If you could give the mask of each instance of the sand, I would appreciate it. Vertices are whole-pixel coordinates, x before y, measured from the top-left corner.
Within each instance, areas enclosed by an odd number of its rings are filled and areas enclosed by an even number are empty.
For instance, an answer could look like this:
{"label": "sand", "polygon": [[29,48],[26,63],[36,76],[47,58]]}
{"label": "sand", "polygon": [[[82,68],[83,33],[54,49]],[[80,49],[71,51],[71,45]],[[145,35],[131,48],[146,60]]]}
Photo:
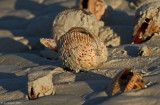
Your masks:
{"label": "sand", "polygon": [[[131,1],[133,0],[103,0],[114,9],[112,11],[104,22],[106,26],[111,28],[121,39],[119,46],[112,47],[108,46],[108,60],[97,69],[91,70],[87,72],[82,72],[76,73],[62,69],[57,58],[57,54],[45,48],[40,44],[39,39],[43,37],[46,38],[52,38],[51,31],[52,33],[52,25],[56,15],[63,10],[71,8],[78,8],[79,4],[79,0],[1,0],[0,3],[0,105],[70,105],[119,105],[158,105],[160,102],[160,54],[160,46],[159,44],[160,38],[159,34],[154,35],[151,39],[141,44],[132,44],[133,38],[132,36],[133,32],[133,23],[136,6]],[[135,72],[139,72],[144,73],[143,78],[147,84],[146,88],[139,90],[134,90],[109,97],[107,93],[111,81],[115,75],[125,68],[131,68]],[[28,100],[28,83],[35,79],[43,82],[47,80],[42,78],[49,74],[52,73],[52,81],[55,91],[54,95],[46,94],[46,95],[33,100]],[[147,44],[151,49],[151,55],[143,57],[139,56],[139,48]],[[29,77],[34,73],[37,75],[34,79]],[[41,75],[37,73],[41,71]]]}

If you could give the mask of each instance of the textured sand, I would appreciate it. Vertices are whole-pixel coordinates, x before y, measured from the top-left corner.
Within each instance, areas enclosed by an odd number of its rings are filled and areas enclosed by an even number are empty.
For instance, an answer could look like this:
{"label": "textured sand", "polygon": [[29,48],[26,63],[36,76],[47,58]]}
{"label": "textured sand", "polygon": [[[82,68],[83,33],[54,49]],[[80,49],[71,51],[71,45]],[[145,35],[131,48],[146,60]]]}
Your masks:
{"label": "textured sand", "polygon": [[[105,21],[105,26],[110,27],[121,39],[121,46],[111,47],[108,48],[109,54],[107,62],[100,66],[99,69],[92,70],[88,72],[81,72],[77,74],[71,71],[68,71],[53,73],[53,77],[52,80],[55,87],[56,88],[55,95],[46,96],[33,100],[28,100],[27,96],[28,92],[27,84],[29,80],[28,76],[35,72],[51,72],[60,65],[57,59],[57,55],[49,50],[44,50],[44,46],[40,45],[39,39],[43,37],[48,38],[52,38],[51,32],[53,31],[52,26],[55,16],[60,12],[66,9],[71,8],[78,8],[79,4],[79,0],[1,0],[0,3],[0,105],[11,105],[9,104],[18,105],[45,105],[98,105],[119,105],[158,105],[160,102],[160,55],[160,37],[158,33],[148,41],[142,44],[132,44],[133,22],[135,10],[135,6],[130,2],[128,2],[133,0],[105,0],[107,4],[113,8],[112,12]],[[144,73],[143,77],[145,82],[149,85],[147,88],[140,90],[135,90],[117,95],[115,96],[109,97],[107,93],[107,88],[113,77],[122,70],[125,68],[131,68],[135,72],[142,72]],[[139,48],[144,45],[148,45],[151,49],[151,55],[146,57],[142,57],[138,55],[139,51]]]}

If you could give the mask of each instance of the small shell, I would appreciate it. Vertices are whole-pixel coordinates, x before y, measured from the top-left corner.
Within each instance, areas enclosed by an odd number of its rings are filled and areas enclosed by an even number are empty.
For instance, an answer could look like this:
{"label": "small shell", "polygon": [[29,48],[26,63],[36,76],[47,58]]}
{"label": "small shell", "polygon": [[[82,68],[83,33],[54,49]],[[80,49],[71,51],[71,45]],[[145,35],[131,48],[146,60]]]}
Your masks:
{"label": "small shell", "polygon": [[128,83],[124,91],[125,92],[130,91],[134,89],[138,90],[143,88],[147,86],[146,85],[145,82],[144,82],[142,77],[140,73],[137,72],[135,73],[134,74]]}
{"label": "small shell", "polygon": [[135,24],[133,36],[134,36],[134,43],[141,43],[145,41],[151,37],[155,32],[160,32],[160,18],[159,20],[160,16],[160,1],[156,1],[154,2],[146,2],[141,6],[140,6],[136,12],[135,19]]}
{"label": "small shell", "polygon": [[[88,70],[96,68],[98,65],[107,60],[107,56],[108,54],[107,49],[104,44],[102,40],[98,37],[94,35],[90,32],[83,28],[77,27],[70,29],[67,33],[60,37],[60,38],[57,42],[58,48],[58,52],[59,58],[63,67],[66,67],[77,72],[78,72],[81,70]],[[52,45],[54,46],[55,44],[51,42],[56,42],[51,40],[54,40],[52,39],[43,39],[45,38],[41,39],[41,43],[48,47],[52,49]],[[50,40],[52,41],[49,41]],[[45,42],[46,41],[48,42]],[[45,44],[46,43],[48,44]]]}
{"label": "small shell", "polygon": [[128,91],[135,89],[140,89],[145,87],[146,85],[143,80],[140,74],[141,73],[134,73],[130,70],[132,69],[126,69],[122,71],[115,76],[112,81],[110,87],[109,85],[108,94],[110,96],[112,96],[116,94]]}
{"label": "small shell", "polygon": [[92,13],[96,15],[98,21],[99,20],[100,20],[104,13],[105,13],[106,9],[107,6],[103,0],[80,0],[80,9],[87,9]]}
{"label": "small shell", "polygon": [[133,71],[132,73],[131,69],[126,69],[122,71],[115,76],[112,81],[110,86],[109,87],[108,92],[110,93],[107,95],[111,96],[115,95],[115,94],[123,92],[129,80],[133,75]]}
{"label": "small shell", "polygon": [[140,56],[149,56],[151,53],[151,48],[148,46],[144,46],[140,48]]}

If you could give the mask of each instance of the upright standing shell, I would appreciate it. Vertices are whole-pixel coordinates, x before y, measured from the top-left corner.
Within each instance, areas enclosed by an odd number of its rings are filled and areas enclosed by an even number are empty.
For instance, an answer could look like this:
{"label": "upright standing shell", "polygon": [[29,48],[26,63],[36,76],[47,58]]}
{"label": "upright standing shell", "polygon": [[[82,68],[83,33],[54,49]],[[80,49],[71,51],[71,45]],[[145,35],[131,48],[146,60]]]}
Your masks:
{"label": "upright standing shell", "polygon": [[111,82],[111,83],[108,90],[108,95],[111,96],[115,95],[115,94],[123,92],[123,91],[125,88],[125,87],[129,81],[129,79],[132,75],[133,77],[133,71],[132,73],[131,69],[126,69],[122,71],[115,76]]}
{"label": "upright standing shell", "polygon": [[145,87],[146,85],[143,80],[140,73],[137,72],[135,73],[132,72],[131,69],[126,69],[122,71],[115,76],[112,81],[110,87],[109,85],[108,94],[110,96],[112,96],[116,94],[128,91],[135,89],[137,89],[137,90]]}
{"label": "upright standing shell", "polygon": [[[67,33],[60,37],[58,41],[57,40],[58,52],[59,58],[63,66],[75,71],[78,72],[81,70],[88,70],[96,68],[98,65],[107,60],[107,56],[108,54],[107,49],[104,44],[102,40],[98,37],[94,35],[90,32],[83,28],[77,27],[73,28],[71,28]],[[52,46],[55,47],[55,45],[56,44],[52,43],[54,39],[43,39],[45,38],[41,39],[41,43],[45,45],[47,47],[54,49]]]}
{"label": "upright standing shell", "polygon": [[134,89],[138,90],[143,88],[147,86],[146,85],[145,82],[144,82],[142,77],[140,73],[137,72],[135,73],[134,74],[130,80],[125,88],[124,92],[126,92]]}
{"label": "upright standing shell", "polygon": [[80,9],[88,9],[91,13],[95,14],[98,20],[100,20],[104,13],[105,13],[107,6],[103,0],[80,0]]}
{"label": "upright standing shell", "polygon": [[152,2],[146,2],[141,6],[140,6],[136,12],[135,19],[135,24],[133,36],[134,36],[134,43],[141,43],[145,41],[152,36],[152,34],[156,32],[160,32],[160,1],[156,0],[158,1],[153,0]]}

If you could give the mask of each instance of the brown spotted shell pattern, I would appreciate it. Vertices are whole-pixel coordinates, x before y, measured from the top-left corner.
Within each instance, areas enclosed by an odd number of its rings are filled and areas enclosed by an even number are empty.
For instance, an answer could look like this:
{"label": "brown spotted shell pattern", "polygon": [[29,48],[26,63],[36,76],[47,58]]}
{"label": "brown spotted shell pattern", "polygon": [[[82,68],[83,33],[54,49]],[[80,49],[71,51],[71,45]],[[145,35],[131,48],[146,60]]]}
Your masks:
{"label": "brown spotted shell pattern", "polygon": [[134,36],[134,43],[141,43],[145,41],[151,37],[154,33],[159,32],[160,32],[160,1],[158,0],[157,1],[153,0],[152,2],[146,2],[144,3],[137,9],[135,17],[135,24],[133,36]]}
{"label": "brown spotted shell pattern", "polygon": [[[67,33],[60,37],[61,38],[57,41],[57,45],[59,58],[63,67],[66,67],[77,72],[78,72],[81,70],[88,70],[96,68],[98,65],[107,60],[107,56],[108,54],[107,49],[103,42],[100,38],[96,36],[92,33],[83,28],[79,27],[73,27],[75,28],[71,28]],[[54,50],[53,46],[52,48],[48,46],[46,45],[48,44],[44,44],[44,40],[46,39],[41,39],[41,43]],[[55,44],[52,45],[55,46]]]}
{"label": "brown spotted shell pattern", "polygon": [[107,55],[106,57],[107,50],[104,44],[101,39],[97,37],[90,33],[86,30],[83,28],[73,28],[66,33],[66,34],[61,37],[58,43],[59,52],[59,56],[61,61],[63,65],[64,66],[69,68],[72,70],[76,70],[74,71],[79,72],[79,70],[86,70],[93,69],[99,65],[101,63],[107,60]]}

